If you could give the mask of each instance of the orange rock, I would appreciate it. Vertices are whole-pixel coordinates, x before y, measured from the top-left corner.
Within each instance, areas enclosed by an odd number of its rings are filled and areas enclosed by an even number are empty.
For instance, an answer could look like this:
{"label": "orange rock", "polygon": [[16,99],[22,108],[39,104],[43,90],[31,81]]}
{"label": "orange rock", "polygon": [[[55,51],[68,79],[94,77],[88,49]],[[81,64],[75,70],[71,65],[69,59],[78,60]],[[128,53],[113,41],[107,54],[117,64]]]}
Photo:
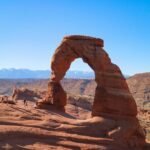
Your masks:
{"label": "orange rock", "polygon": [[24,88],[17,88],[13,90],[12,97],[13,100],[26,100],[24,99],[28,100],[32,100],[31,101],[35,99],[36,98],[37,99],[41,99],[45,93],[39,92],[35,92],[35,91]]}
{"label": "orange rock", "polygon": [[[69,36],[65,37],[60,45],[56,50],[54,55],[53,56],[51,64],[52,71],[50,83],[57,82],[56,86],[62,87],[59,84],[60,80],[64,77],[72,62],[77,58],[82,58],[84,62],[85,62],[92,68],[95,73],[95,80],[97,84],[94,101],[92,113],[93,116],[97,116],[101,114],[102,113],[110,113],[124,115],[132,116],[136,116],[137,114],[137,110],[135,102],[132,96],[129,91],[128,87],[124,78],[118,66],[114,65],[111,61],[108,55],[104,50],[102,47],[103,45],[103,40],[91,37],[81,36]],[[65,106],[67,100],[63,90],[62,88],[59,93],[57,90],[57,100],[51,94],[55,95],[55,92],[51,92],[51,90],[48,90],[51,98],[51,95],[53,100],[54,104],[58,105]],[[49,84],[49,89],[51,89],[52,84]],[[62,96],[58,96],[59,94]]]}
{"label": "orange rock", "polygon": [[[52,103],[57,106],[63,110],[66,104],[67,100],[66,93],[63,89],[60,83],[69,68],[71,64],[75,59],[80,58],[90,66],[93,70],[95,74],[95,80],[97,84],[92,111],[92,116],[99,116],[105,119],[109,119],[113,122],[113,126],[104,131],[105,132],[105,136],[113,139],[127,146],[128,144],[132,147],[142,145],[144,142],[145,137],[141,131],[141,128],[137,119],[136,120],[137,111],[137,107],[133,97],[129,91],[127,84],[118,66],[112,63],[108,55],[103,48],[103,40],[96,38],[85,36],[66,36],[62,42],[56,50],[52,58],[51,65],[51,69],[52,71],[50,80],[48,86],[48,90],[46,100],[48,103]],[[97,127],[95,125],[94,130],[95,132],[96,128],[98,131],[102,130],[107,124],[100,120]],[[85,132],[83,128],[79,129],[77,128],[78,132],[83,132],[88,134],[88,130],[92,128],[91,123],[88,129],[85,125]],[[90,134],[94,134],[94,131]]]}
{"label": "orange rock", "polygon": [[50,101],[50,103],[55,105],[60,109],[64,110],[64,106],[66,105],[67,94],[66,93],[63,89],[60,83],[58,82],[50,81],[48,84],[48,91],[47,96],[45,100],[48,104]]}

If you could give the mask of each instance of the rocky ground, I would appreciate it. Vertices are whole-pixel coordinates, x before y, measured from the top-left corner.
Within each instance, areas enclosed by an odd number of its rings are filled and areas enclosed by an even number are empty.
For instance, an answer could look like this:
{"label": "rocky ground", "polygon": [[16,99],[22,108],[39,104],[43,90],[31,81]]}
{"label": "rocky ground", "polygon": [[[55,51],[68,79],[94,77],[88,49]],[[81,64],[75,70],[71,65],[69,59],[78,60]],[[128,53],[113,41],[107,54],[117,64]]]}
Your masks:
{"label": "rocky ground", "polygon": [[[80,149],[87,150],[107,150],[115,150],[117,149],[122,150],[129,150],[123,148],[123,147],[111,139],[103,138],[87,135],[85,134],[91,130],[95,131],[91,125],[94,123],[95,125],[103,118],[96,117],[90,120],[90,114],[91,106],[89,103],[90,97],[84,97],[84,101],[85,99],[87,100],[82,103],[83,97],[77,96],[73,98],[70,95],[69,98],[68,104],[66,107],[66,113],[59,112],[55,108],[51,107],[47,109],[35,109],[34,106],[35,103],[33,101],[29,101],[26,107],[22,100],[18,100],[15,105],[11,104],[4,103],[0,103],[0,115],[1,113],[0,120],[0,149],[4,149],[9,150],[7,149],[22,150],[26,149],[29,150],[40,150],[42,149],[47,150],[51,149],[66,150],[76,150]],[[89,126],[91,127],[85,130],[84,126]],[[144,150],[148,149],[148,144],[146,149],[146,146]],[[81,134],[83,129],[84,134]]]}
{"label": "rocky ground", "polygon": [[[47,150],[51,149],[66,150],[76,150],[80,149],[87,150],[106,150],[106,146],[108,150],[116,150],[116,147],[122,149],[122,146],[117,143],[111,139],[96,137],[88,136],[83,134],[79,134],[78,131],[82,129],[85,134],[89,131],[86,128],[86,133],[83,124],[87,126],[98,122],[100,118],[95,118],[91,120],[89,111],[88,107],[88,100],[84,105],[80,104],[80,108],[76,106],[74,100],[70,101],[66,108],[67,112],[63,113],[58,111],[54,108],[44,109],[35,109],[34,106],[35,103],[30,101],[27,106],[24,106],[23,101],[19,100],[15,105],[11,104],[4,103],[0,103],[0,115],[1,113],[0,120],[0,149],[4,149],[9,150],[7,149],[22,150],[26,149],[29,150],[40,150],[42,149]],[[85,121],[84,118],[90,118]],[[67,128],[67,130],[64,129]]]}
{"label": "rocky ground", "polygon": [[[10,104],[0,103],[0,133],[0,149],[41,149],[41,147],[44,149],[103,149],[102,150],[106,148],[106,146],[110,148],[110,150],[116,150],[115,148],[121,146],[109,139],[104,139],[96,137],[87,136],[80,134],[72,133],[73,128],[78,124],[85,124],[84,120],[90,118],[91,112],[91,105],[92,105],[95,86],[95,82],[92,80],[76,80],[66,79],[61,82],[69,94],[68,99],[68,103],[66,107],[67,113],[61,113],[53,108],[47,110],[37,109],[34,108],[35,101],[29,101],[28,106],[24,106],[23,102],[22,100],[18,100],[16,105]],[[136,101],[138,108],[138,117],[143,128],[146,134],[147,142],[150,142],[150,112],[149,108],[150,88],[150,73],[136,75],[127,79],[128,86]],[[38,91],[38,90],[42,91],[46,90],[48,80],[29,80],[0,80],[0,90],[1,94],[11,94],[13,85],[17,85],[17,87],[23,87]],[[60,130],[60,126],[69,126],[71,133],[67,132],[64,130]],[[93,120],[88,120],[89,123]],[[96,121],[98,121],[96,117]]]}

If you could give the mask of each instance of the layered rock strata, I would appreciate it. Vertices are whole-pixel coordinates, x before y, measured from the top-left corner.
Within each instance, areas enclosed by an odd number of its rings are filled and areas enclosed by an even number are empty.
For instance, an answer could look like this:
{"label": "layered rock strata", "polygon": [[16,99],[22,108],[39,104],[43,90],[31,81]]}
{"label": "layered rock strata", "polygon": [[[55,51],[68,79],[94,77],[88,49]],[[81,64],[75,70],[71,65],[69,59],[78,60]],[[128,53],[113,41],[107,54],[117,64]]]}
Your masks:
{"label": "layered rock strata", "polygon": [[[69,68],[71,64],[75,59],[80,58],[92,68],[95,74],[95,81],[97,85],[95,93],[94,101],[92,109],[92,118],[99,117],[98,121],[94,122],[94,120],[88,123],[88,120],[83,122],[79,125],[75,122],[74,129],[69,130],[69,127],[60,127],[59,130],[71,131],[83,134],[87,134],[91,136],[97,136],[114,139],[128,147],[142,147],[145,138],[141,128],[137,119],[136,120],[137,111],[137,107],[135,101],[130,92],[126,82],[118,66],[112,63],[108,55],[104,49],[103,50],[104,43],[102,39],[95,38],[86,36],[78,36],[74,35],[72,36],[68,36],[63,39],[61,43],[56,50],[52,58],[51,65],[51,69],[52,71],[50,80],[48,86],[48,90],[46,98],[42,103],[52,104],[61,110],[65,110],[65,106],[67,102],[67,98],[66,93],[63,89],[60,83]],[[89,130],[89,129],[93,132],[85,132]]]}

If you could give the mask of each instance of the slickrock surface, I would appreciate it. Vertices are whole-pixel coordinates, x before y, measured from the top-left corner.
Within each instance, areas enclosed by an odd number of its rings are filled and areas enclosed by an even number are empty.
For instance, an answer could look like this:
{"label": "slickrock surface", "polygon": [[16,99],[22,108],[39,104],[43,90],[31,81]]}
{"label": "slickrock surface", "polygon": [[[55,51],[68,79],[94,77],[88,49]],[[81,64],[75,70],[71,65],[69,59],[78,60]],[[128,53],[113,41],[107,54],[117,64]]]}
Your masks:
{"label": "slickrock surface", "polygon": [[[82,111],[82,104],[78,105],[81,107],[76,108],[76,101],[70,97],[69,103],[66,108],[66,113],[61,112],[55,109],[51,106],[48,107],[48,109],[36,109],[32,106],[35,104],[33,101],[28,101],[28,105],[24,107],[23,101],[19,99],[15,105],[0,103],[0,145],[0,149],[8,150],[42,150],[40,149],[47,150],[51,150],[55,149],[60,150],[116,150],[137,150],[142,149],[137,147],[131,148],[126,148],[121,144],[117,141],[113,139],[104,137],[105,138],[99,137],[99,135],[103,135],[102,130],[97,131],[99,122],[103,121],[107,123],[109,127],[109,119],[103,119],[102,117],[98,117],[90,118],[90,114],[87,116],[82,116],[86,113]],[[90,136],[91,132],[97,132],[98,136]],[[83,106],[88,105],[88,101],[83,104]],[[150,150],[145,146],[143,150]],[[108,128],[105,126],[103,126],[103,129]],[[78,117],[78,111],[81,116]],[[82,101],[82,99],[75,99],[78,100]],[[83,120],[83,117],[88,118]],[[83,133],[82,135],[80,129]],[[87,133],[90,135],[85,135]]]}

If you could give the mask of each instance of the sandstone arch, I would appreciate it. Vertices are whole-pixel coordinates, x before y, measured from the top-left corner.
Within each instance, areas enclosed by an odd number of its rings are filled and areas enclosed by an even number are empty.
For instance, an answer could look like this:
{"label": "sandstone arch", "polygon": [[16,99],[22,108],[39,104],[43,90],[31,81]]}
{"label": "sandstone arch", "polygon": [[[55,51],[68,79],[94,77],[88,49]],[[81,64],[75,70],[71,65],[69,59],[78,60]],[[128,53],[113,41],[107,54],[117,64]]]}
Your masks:
{"label": "sandstone arch", "polygon": [[63,124],[57,128],[58,131],[62,130],[62,131],[93,136],[96,136],[104,138],[108,138],[113,140],[118,143],[124,147],[134,149],[141,149],[145,144],[145,137],[143,133],[139,123],[136,117],[137,113],[137,107],[135,103],[134,99],[130,93],[126,82],[118,66],[112,63],[108,55],[103,48],[103,40],[91,37],[83,36],[66,36],[63,40],[59,46],[56,50],[52,58],[51,67],[52,72],[50,80],[48,84],[48,89],[46,98],[38,103],[39,106],[43,104],[52,104],[61,110],[65,111],[65,107],[67,100],[66,92],[63,89],[59,81],[64,77],[66,72],[69,68],[71,63],[77,58],[82,58],[93,70],[95,74],[95,80],[97,84],[92,111],[92,118],[84,120],[72,120],[72,129],[67,123]]}
{"label": "sandstone arch", "polygon": [[99,116],[106,113],[110,113],[114,115],[135,116],[137,115],[137,108],[134,100],[132,96],[129,91],[128,87],[124,78],[118,66],[112,63],[108,55],[103,48],[103,40],[96,38],[84,36],[68,36],[63,38],[62,42],[56,50],[52,58],[51,64],[51,68],[52,72],[50,80],[48,87],[48,94],[46,100],[47,103],[51,102],[58,107],[63,110],[67,100],[66,93],[63,89],[59,81],[64,77],[66,72],[69,68],[72,62],[77,58],[82,58],[84,62],[86,62],[93,70],[95,74],[95,80],[97,84],[92,112],[92,116]]}

